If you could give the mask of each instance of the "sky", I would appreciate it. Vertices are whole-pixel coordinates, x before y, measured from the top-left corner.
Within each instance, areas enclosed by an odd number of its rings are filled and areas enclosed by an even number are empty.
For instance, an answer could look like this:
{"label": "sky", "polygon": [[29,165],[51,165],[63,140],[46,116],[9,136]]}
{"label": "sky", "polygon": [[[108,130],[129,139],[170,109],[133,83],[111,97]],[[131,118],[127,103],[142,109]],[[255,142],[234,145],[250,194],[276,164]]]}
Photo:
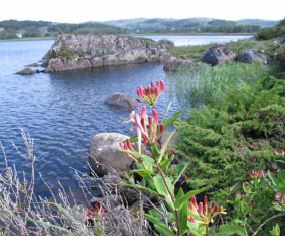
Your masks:
{"label": "sky", "polygon": [[45,1],[39,0],[1,0],[0,9],[0,20],[14,19],[19,20],[43,20],[56,22],[77,23],[89,21],[101,21],[138,18],[175,18],[180,19],[194,17],[205,17],[231,20],[235,20],[249,18],[254,19],[258,18],[263,19],[279,20],[285,18],[285,0],[139,0],[49,0]]}

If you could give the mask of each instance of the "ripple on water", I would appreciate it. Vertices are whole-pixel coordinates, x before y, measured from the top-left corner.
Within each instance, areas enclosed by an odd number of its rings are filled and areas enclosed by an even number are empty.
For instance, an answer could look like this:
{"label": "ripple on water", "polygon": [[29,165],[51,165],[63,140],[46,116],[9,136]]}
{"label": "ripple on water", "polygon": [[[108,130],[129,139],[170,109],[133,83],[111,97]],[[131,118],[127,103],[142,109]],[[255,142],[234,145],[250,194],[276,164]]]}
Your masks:
{"label": "ripple on water", "polygon": [[[74,189],[78,188],[78,184],[74,178],[74,169],[84,172],[88,171],[87,158],[90,141],[94,134],[105,132],[115,132],[130,134],[130,124],[124,122],[128,117],[130,113],[112,109],[104,104],[105,99],[114,93],[123,92],[135,97],[137,85],[146,85],[152,81],[166,78],[160,64],[127,65],[75,71],[52,74],[37,74],[29,76],[20,76],[13,73],[26,65],[41,59],[51,45],[53,41],[35,41],[31,42],[10,42],[0,43],[0,118],[0,140],[6,148],[6,152],[10,162],[17,165],[18,170],[30,172],[30,163],[21,159],[21,155],[17,154],[10,141],[14,141],[23,154],[25,150],[20,133],[20,128],[28,131],[34,140],[34,147],[37,160],[35,165],[37,173],[36,178],[36,194],[48,195],[47,187],[41,182],[40,173],[55,192],[59,188],[58,181],[60,181],[65,188],[70,187]],[[174,111],[179,108],[174,98],[169,98],[167,93],[162,96],[158,108],[161,113],[165,110],[170,100],[174,100]],[[4,162],[0,162],[0,168],[4,169]]]}

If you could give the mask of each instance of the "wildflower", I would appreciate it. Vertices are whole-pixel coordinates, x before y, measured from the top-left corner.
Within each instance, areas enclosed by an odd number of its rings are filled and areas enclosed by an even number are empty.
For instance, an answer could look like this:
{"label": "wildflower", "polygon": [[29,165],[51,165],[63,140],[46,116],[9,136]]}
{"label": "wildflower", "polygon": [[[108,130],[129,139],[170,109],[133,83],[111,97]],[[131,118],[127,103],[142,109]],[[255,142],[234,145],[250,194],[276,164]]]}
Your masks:
{"label": "wildflower", "polygon": [[252,170],[249,174],[249,176],[253,178],[257,178],[261,176],[266,176],[267,174],[267,172],[266,171],[256,170]]}
{"label": "wildflower", "polygon": [[139,162],[142,160],[139,157],[134,155],[135,153],[135,151],[132,144],[131,145],[131,141],[130,139],[126,139],[124,142],[120,143],[120,145],[122,149],[122,151],[126,152],[130,158],[134,159],[134,160]]}
{"label": "wildflower", "polygon": [[278,192],[274,194],[274,200],[278,202],[283,203],[284,202],[285,204],[285,193],[282,193]]}
{"label": "wildflower", "polygon": [[99,217],[103,217],[101,216],[103,215],[108,211],[98,202],[96,202],[94,206],[88,206],[87,209],[87,220],[91,222],[97,221],[95,220]]}
{"label": "wildflower", "polygon": [[189,204],[189,210],[193,216],[198,216],[196,217],[201,219],[199,220],[191,216],[188,219],[189,222],[192,223],[204,224],[208,225],[213,222],[213,220],[216,216],[221,214],[225,214],[225,211],[223,207],[215,203],[212,203],[209,207],[208,198],[206,195],[203,202],[199,202],[199,204],[198,205],[197,198],[194,196],[190,199]]}
{"label": "wildflower", "polygon": [[139,87],[137,89],[137,94],[140,99],[142,99],[142,101],[148,104],[153,107],[156,103],[161,93],[164,91],[165,87],[164,81],[160,80],[155,83],[151,82],[150,86],[146,87],[147,88]]}
{"label": "wildflower", "polygon": [[280,150],[275,150],[274,153],[275,155],[280,156],[284,156],[285,155],[285,151],[282,149],[278,149]]}

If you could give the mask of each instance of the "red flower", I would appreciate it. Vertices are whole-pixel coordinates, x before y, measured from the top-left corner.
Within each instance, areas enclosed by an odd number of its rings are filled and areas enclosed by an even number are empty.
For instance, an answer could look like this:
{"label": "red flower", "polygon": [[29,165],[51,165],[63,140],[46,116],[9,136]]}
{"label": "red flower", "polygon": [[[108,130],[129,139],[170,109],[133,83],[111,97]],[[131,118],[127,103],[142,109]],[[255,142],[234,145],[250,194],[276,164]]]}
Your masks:
{"label": "red flower", "polygon": [[155,83],[151,82],[150,86],[146,87],[147,88],[139,87],[137,89],[137,94],[144,102],[149,104],[151,106],[155,106],[156,103],[161,93],[164,91],[165,87],[164,81],[160,80]]}
{"label": "red flower", "polygon": [[274,199],[274,200],[281,203],[285,203],[285,193],[283,193],[277,192],[276,194],[275,192]]}
{"label": "red flower", "polygon": [[[207,225],[211,223],[216,216],[220,214],[225,214],[225,212],[222,206],[217,205],[219,204],[214,203],[213,202],[211,206],[209,206],[208,201],[208,197],[206,196],[205,195],[204,202],[199,202],[199,204],[198,205],[197,198],[194,196],[190,199],[189,204],[189,210],[192,215],[188,218],[188,221],[191,223],[207,224]],[[195,218],[200,218],[200,220],[196,219]],[[196,217],[192,217],[192,216],[198,216]]]}
{"label": "red flower", "polygon": [[266,171],[256,170],[252,170],[249,174],[249,176],[253,178],[257,178],[261,176],[266,176],[267,174],[267,172]]}
{"label": "red flower", "polygon": [[280,156],[284,156],[285,155],[285,151],[282,149],[278,149],[280,150],[275,150],[274,153],[275,155]]}

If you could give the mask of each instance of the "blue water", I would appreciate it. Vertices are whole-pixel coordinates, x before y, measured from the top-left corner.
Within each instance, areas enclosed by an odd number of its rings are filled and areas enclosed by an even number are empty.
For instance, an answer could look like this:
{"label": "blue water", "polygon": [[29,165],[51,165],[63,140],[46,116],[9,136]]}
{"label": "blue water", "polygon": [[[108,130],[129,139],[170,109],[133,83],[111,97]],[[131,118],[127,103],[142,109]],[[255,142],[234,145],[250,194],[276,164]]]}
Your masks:
{"label": "blue water", "polygon": [[[65,187],[78,188],[73,176],[75,168],[83,173],[88,171],[87,159],[89,146],[92,136],[101,132],[115,132],[130,134],[130,124],[123,122],[128,119],[129,113],[112,109],[104,104],[105,98],[117,92],[124,92],[136,97],[136,87],[140,85],[146,85],[151,81],[164,79],[165,75],[160,64],[125,65],[53,74],[38,74],[27,76],[16,75],[15,72],[23,68],[23,66],[37,61],[45,54],[52,44],[52,41],[22,41],[20,42],[0,42],[0,140],[5,148],[7,156],[10,162],[16,164],[18,170],[30,173],[30,163],[22,159],[11,144],[11,140],[19,146],[19,150],[24,153],[23,141],[20,134],[20,128],[28,132],[34,140],[34,149],[36,157],[36,193],[47,194],[47,190],[40,178],[40,173],[54,191],[58,188],[58,180]],[[158,109],[163,112],[172,98],[170,89],[161,97]],[[4,160],[2,152],[0,152],[0,169],[4,169]],[[177,105],[174,99],[174,110],[177,110]]]}
{"label": "blue water", "polygon": [[162,39],[166,39],[170,40],[174,42],[175,46],[199,45],[201,45],[215,43],[226,43],[226,42],[242,40],[251,38],[254,36],[250,35],[227,35],[201,36],[196,35],[194,36],[189,35],[181,36],[175,36],[167,35],[159,36],[161,35],[153,36],[155,35],[147,36],[149,35],[145,35],[141,37],[143,37],[152,39],[156,41],[158,41]]}
{"label": "blue water", "polygon": [[[114,93],[123,92],[135,97],[136,89],[138,85],[146,85],[155,80],[166,79],[161,64],[137,64],[99,68],[91,70],[82,70],[51,74],[39,74],[24,76],[14,74],[26,65],[41,60],[54,41],[19,41],[17,42],[0,42],[0,141],[4,147],[9,162],[16,165],[18,171],[29,173],[31,164],[20,156],[10,142],[14,142],[24,155],[25,150],[20,133],[21,128],[29,133],[34,140],[34,149],[36,157],[36,176],[35,189],[37,194],[47,195],[48,191],[40,177],[40,173],[55,192],[58,188],[58,180],[64,187],[77,188],[77,182],[74,178],[74,169],[84,172],[88,172],[87,158],[89,146],[92,136],[101,132],[115,132],[130,134],[130,124],[124,121],[128,119],[129,113],[112,109],[104,104],[105,99]],[[165,109],[172,100],[172,112],[180,109],[173,90],[167,82],[166,91],[161,98],[158,108],[161,115]],[[0,172],[5,168],[4,155],[0,150]]]}

